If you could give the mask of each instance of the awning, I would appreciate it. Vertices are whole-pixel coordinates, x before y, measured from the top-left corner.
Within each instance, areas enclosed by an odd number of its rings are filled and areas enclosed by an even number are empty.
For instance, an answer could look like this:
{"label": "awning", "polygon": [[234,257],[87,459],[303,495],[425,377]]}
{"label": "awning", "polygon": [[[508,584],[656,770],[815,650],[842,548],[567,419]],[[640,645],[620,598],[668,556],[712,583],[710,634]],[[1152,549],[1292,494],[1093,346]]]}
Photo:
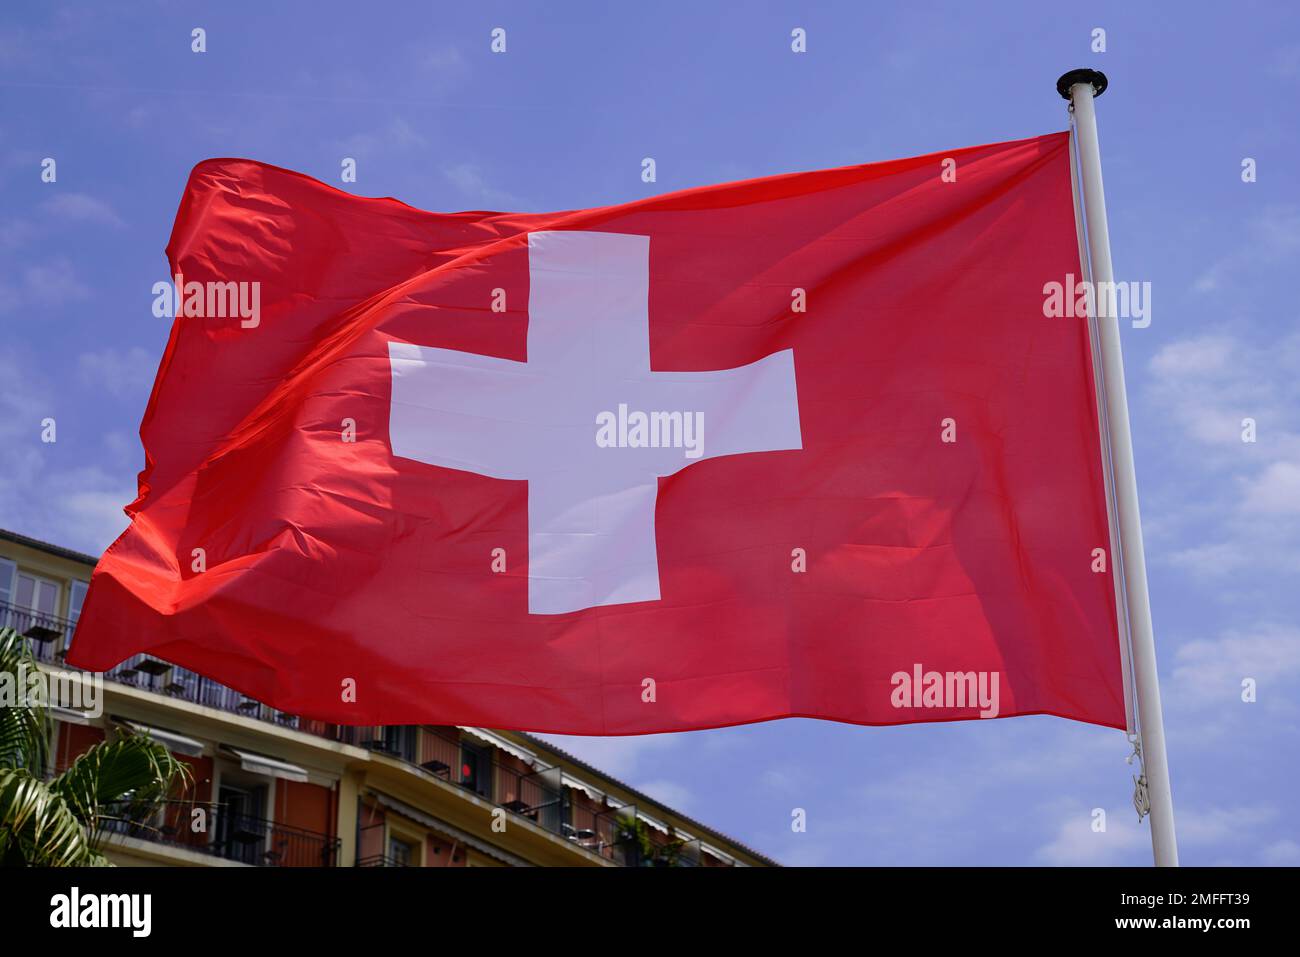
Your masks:
{"label": "awning", "polygon": [[701,843],[701,850],[726,863],[735,864],[736,862],[735,858],[728,854],[706,843]]}
{"label": "awning", "polygon": [[518,758],[531,766],[537,761],[537,755],[527,749],[515,744],[507,739],[492,732],[481,728],[457,726],[463,731]]}
{"label": "awning", "polygon": [[251,773],[269,776],[300,783],[308,782],[308,772],[299,766],[273,758],[245,751],[225,744],[225,748],[239,758],[242,769]]}
{"label": "awning", "polygon": [[431,815],[397,799],[376,791],[369,792],[380,805],[401,815],[416,823],[435,830],[443,825]]}
{"label": "awning", "polygon": [[173,752],[194,757],[202,755],[204,748],[204,744],[197,740],[172,731],[161,729],[125,719],[115,718],[118,722],[126,725],[139,732],[145,733],[158,743],[163,745]]}
{"label": "awning", "polygon": [[71,724],[86,725],[90,724],[90,717],[87,712],[81,710],[51,705],[48,709],[51,717],[61,722]]}
{"label": "awning", "polygon": [[380,792],[372,790],[368,792],[381,806],[431,830],[461,843],[477,851],[511,866],[520,867],[531,866],[527,861],[477,838],[422,811],[404,802]]}
{"label": "awning", "polygon": [[669,831],[668,825],[648,815],[638,811],[636,815],[637,819],[641,821],[648,826],[667,835]]}
{"label": "awning", "polygon": [[598,802],[603,800],[605,796],[604,792],[595,787],[568,774],[562,772],[561,779],[563,786],[582,791],[591,799]]}

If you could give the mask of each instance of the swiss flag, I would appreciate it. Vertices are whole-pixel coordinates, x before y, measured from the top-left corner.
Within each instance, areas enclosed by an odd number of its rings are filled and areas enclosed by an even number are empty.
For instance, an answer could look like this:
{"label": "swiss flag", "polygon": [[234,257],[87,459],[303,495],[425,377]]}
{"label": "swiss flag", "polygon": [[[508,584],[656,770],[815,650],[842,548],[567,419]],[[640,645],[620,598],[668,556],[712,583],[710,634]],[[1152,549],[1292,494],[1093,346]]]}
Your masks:
{"label": "swiss flag", "polygon": [[610,207],[547,214],[429,213],[390,199],[358,198],[299,174],[244,159],[206,160],[192,172],[167,251],[181,301],[141,430],[147,457],[129,527],[97,565],[68,662],[100,671],[143,651],[202,673],[283,710],[345,724],[442,723],[566,733],[619,734],[695,729],[798,715],[873,725],[1043,713],[1124,728],[1125,707],[1088,322],[1044,315],[1045,286],[1081,274],[1066,133],[909,159],[704,187]]}

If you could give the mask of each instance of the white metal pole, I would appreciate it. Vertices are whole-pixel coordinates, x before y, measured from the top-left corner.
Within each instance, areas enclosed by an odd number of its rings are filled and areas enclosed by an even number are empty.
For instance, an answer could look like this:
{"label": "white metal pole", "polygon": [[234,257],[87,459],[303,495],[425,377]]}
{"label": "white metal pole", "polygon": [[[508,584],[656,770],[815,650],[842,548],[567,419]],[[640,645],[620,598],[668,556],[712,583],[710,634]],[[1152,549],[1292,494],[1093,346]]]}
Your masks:
{"label": "white metal pole", "polygon": [[1093,297],[1096,307],[1119,532],[1143,763],[1150,802],[1150,826],[1155,866],[1179,865],[1151,615],[1119,330],[1119,318],[1113,314],[1113,273],[1104,196],[1094,99],[1106,86],[1106,78],[1096,70],[1078,70],[1064,75],[1057,88],[1073,105],[1087,242],[1094,290],[1103,290]]}

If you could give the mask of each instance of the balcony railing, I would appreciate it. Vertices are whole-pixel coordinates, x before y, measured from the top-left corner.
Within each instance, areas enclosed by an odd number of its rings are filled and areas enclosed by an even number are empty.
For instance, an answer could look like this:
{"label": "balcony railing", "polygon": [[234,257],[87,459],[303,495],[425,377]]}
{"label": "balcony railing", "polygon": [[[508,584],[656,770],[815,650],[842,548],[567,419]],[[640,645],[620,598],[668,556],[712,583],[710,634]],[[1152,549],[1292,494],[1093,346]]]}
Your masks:
{"label": "balcony railing", "polygon": [[[559,768],[537,766],[527,771],[499,760],[497,749],[465,741],[452,730],[430,726],[342,726],[281,712],[211,679],[145,654],[135,655],[104,674],[108,680],[179,700],[271,723],[398,758],[422,769],[425,773],[468,790],[608,860],[630,866],[669,862],[676,866],[693,866],[699,856],[669,845],[648,858],[628,821],[636,812],[632,805],[597,812],[565,804]],[[63,660],[76,624],[0,602],[0,627],[10,626],[27,636],[37,660],[64,668]]]}
{"label": "balcony railing", "polygon": [[29,609],[24,609],[6,602],[0,602],[0,629],[11,627],[26,638],[35,658],[46,663],[57,663],[62,661],[63,654],[71,639],[75,625],[68,620]]}
{"label": "balcony railing", "polygon": [[171,802],[151,821],[131,820],[129,814],[120,819],[103,821],[101,827],[107,835],[126,836],[186,849],[253,866],[266,867],[332,867],[338,864],[340,840],[314,831],[231,811],[219,805],[204,808],[203,829],[197,831],[192,828],[194,806],[188,802]]}

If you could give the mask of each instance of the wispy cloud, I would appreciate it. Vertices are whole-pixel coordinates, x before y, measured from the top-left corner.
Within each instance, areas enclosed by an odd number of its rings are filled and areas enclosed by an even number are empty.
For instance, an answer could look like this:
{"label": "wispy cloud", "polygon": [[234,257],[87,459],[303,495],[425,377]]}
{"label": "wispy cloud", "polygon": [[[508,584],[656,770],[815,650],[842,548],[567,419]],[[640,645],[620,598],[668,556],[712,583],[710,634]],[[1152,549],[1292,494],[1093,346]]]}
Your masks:
{"label": "wispy cloud", "polygon": [[8,280],[0,276],[0,312],[15,312],[21,309],[55,308],[90,299],[91,291],[82,281],[69,260],[64,257],[57,257],[47,261],[29,264],[19,267],[15,276]]}
{"label": "wispy cloud", "polygon": [[1235,280],[1264,268],[1270,268],[1293,259],[1300,250],[1300,208],[1286,205],[1273,205],[1263,209],[1248,225],[1235,250],[1219,259],[1197,277],[1193,284],[1193,292],[1210,293],[1236,290]]}
{"label": "wispy cloud", "polygon": [[109,203],[84,193],[70,192],[66,193],[60,192],[41,204],[41,211],[46,215],[57,219],[71,222],[99,224],[117,227],[124,225],[123,221]]}
{"label": "wispy cloud", "polygon": [[468,202],[485,204],[489,208],[501,210],[518,210],[527,208],[525,203],[516,196],[489,183],[480,167],[472,163],[462,163],[443,168],[443,174]]}
{"label": "wispy cloud", "polygon": [[[1300,679],[1300,627],[1265,622],[1247,630],[1230,629],[1214,637],[1187,641],[1176,650],[1174,668],[1166,694],[1171,709],[1197,710],[1211,708],[1221,711],[1225,707],[1236,709],[1258,708],[1296,712],[1293,690]],[[1258,683],[1258,703],[1242,702],[1242,683],[1248,677]]]}
{"label": "wispy cloud", "polygon": [[1131,863],[1134,856],[1150,846],[1150,834],[1135,822],[1135,818],[1124,814],[1107,814],[1105,831],[1095,830],[1091,808],[1077,807],[1063,817],[1052,839],[1037,850],[1034,857],[1042,863],[1057,866],[1111,866]]}
{"label": "wispy cloud", "polygon": [[159,358],[138,346],[122,350],[109,348],[96,352],[81,353],[78,358],[78,367],[82,383],[89,386],[104,389],[114,396],[118,397],[147,392],[152,385]]}
{"label": "wispy cloud", "polygon": [[[5,451],[5,467],[0,470],[0,516],[17,531],[90,552],[102,551],[128,524],[121,508],[135,497],[136,483],[132,469],[126,467],[107,469],[99,465],[64,466],[60,454],[70,438],[67,419],[57,411],[54,389],[13,352],[0,352],[0,445]],[[41,441],[42,419],[55,418],[58,442],[48,446]],[[93,450],[88,459],[99,457]]]}
{"label": "wispy cloud", "polygon": [[1300,568],[1300,428],[1295,423],[1300,404],[1300,336],[1294,334],[1266,346],[1252,344],[1245,336],[1218,333],[1175,341],[1161,348],[1149,362],[1146,397],[1187,442],[1171,442],[1166,453],[1179,456],[1178,489],[1166,499],[1157,498],[1151,514],[1153,532],[1165,541],[1158,559],[1202,578],[1222,578],[1251,570],[1289,573]]}
{"label": "wispy cloud", "polygon": [[390,156],[425,147],[428,141],[426,136],[403,117],[395,116],[382,125],[354,133],[344,139],[339,146],[342,154],[359,160]]}
{"label": "wispy cloud", "polygon": [[669,780],[657,779],[636,784],[639,790],[653,798],[676,810],[689,813],[691,806],[694,802],[694,795],[691,790],[679,782]]}
{"label": "wispy cloud", "polygon": [[606,772],[625,779],[644,772],[643,760],[649,755],[679,747],[684,742],[681,735],[664,734],[609,737],[554,735],[538,735],[547,741]]}

